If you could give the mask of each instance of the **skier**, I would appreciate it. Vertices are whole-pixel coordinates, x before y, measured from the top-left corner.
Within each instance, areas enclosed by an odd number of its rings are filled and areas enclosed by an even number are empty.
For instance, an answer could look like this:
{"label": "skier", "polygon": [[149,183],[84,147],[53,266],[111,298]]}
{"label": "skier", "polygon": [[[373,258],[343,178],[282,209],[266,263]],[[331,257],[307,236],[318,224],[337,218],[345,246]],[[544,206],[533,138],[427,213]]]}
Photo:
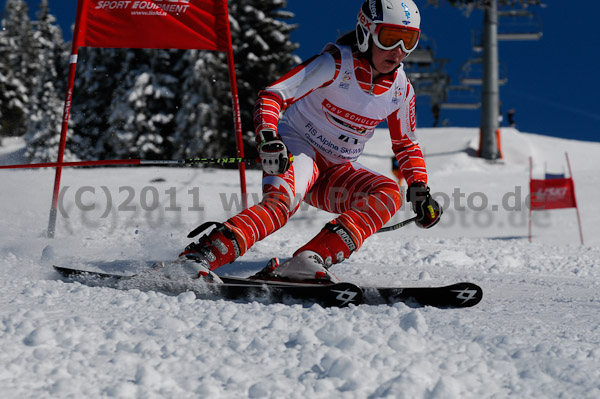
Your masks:
{"label": "skier", "polygon": [[263,170],[263,200],[222,223],[208,222],[189,234],[194,237],[214,224],[212,231],[187,247],[180,255],[185,265],[207,281],[220,281],[213,270],[240,257],[255,243],[284,226],[300,205],[299,198],[316,207],[340,215],[325,226],[314,238],[296,251],[291,259],[280,264],[275,257],[254,277],[259,278],[309,282],[332,283],[340,280],[328,270],[330,266],[343,261],[360,248],[365,239],[379,230],[401,206],[402,195],[396,182],[363,167],[356,161],[378,124],[387,119],[394,152],[408,187],[407,195],[417,216],[416,225],[422,228],[430,228],[439,221],[443,210],[430,194],[425,163],[415,135],[415,93],[403,70],[402,62],[417,46],[420,34],[420,12],[412,0],[366,0],[360,9],[355,30],[341,37],[336,44],[329,43],[322,52],[296,67],[259,93],[254,112],[257,147]]}

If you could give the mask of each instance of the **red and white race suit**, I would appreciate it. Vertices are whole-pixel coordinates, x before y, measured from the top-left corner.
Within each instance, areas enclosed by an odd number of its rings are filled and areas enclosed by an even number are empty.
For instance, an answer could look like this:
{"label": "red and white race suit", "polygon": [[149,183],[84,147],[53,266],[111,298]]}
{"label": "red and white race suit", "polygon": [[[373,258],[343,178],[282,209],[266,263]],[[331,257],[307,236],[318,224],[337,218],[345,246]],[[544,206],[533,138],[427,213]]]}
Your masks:
{"label": "red and white race suit", "polygon": [[328,44],[321,54],[308,60],[259,93],[255,109],[255,127],[257,132],[268,127],[278,132],[294,157],[290,170],[281,175],[263,177],[263,200],[228,220],[225,224],[235,233],[242,254],[255,243],[283,226],[304,201],[316,207],[340,215],[332,223],[341,225],[350,234],[358,249],[366,238],[380,229],[401,206],[402,196],[395,181],[365,168],[356,161],[379,123],[387,119],[394,153],[399,162],[399,167],[408,184],[418,181],[427,182],[426,169],[421,150],[415,137],[415,93],[401,66],[391,73],[373,80],[371,63],[357,52],[353,54],[350,47]]}

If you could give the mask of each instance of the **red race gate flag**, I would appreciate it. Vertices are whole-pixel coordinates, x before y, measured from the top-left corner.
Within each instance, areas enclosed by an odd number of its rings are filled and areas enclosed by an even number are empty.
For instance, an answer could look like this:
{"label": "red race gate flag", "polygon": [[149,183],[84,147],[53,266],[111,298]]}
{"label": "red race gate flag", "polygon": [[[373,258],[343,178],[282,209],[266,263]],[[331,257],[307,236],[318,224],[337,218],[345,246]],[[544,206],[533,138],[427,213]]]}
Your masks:
{"label": "red race gate flag", "polygon": [[228,34],[229,24],[226,0],[80,0],[82,8],[78,23],[77,47],[125,48],[195,49],[225,51],[229,48]]}
{"label": "red race gate flag", "polygon": [[[237,157],[244,158],[241,121],[227,4],[227,0],[79,0],[72,45],[67,90],[65,98],[57,165],[63,162],[78,52],[78,47],[121,48],[201,49],[227,52],[228,65],[233,107],[237,150]],[[62,167],[58,166],[56,170],[52,202],[48,226],[48,237],[54,237]],[[238,164],[243,207],[247,208],[247,201],[244,163]]]}
{"label": "red race gate flag", "polygon": [[530,181],[531,207],[532,210],[543,210],[567,208],[572,208],[577,207],[574,191],[573,179],[569,178],[560,178],[562,179],[539,180],[533,179]]}
{"label": "red race gate flag", "polygon": [[530,198],[529,221],[529,242],[532,242],[532,212],[535,210],[544,210],[568,208],[575,208],[577,217],[581,244],[584,244],[583,234],[579,212],[576,199],[575,190],[568,154],[565,153],[566,160],[569,172],[569,178],[555,178],[543,180],[532,178],[533,170],[533,161],[530,156]]}

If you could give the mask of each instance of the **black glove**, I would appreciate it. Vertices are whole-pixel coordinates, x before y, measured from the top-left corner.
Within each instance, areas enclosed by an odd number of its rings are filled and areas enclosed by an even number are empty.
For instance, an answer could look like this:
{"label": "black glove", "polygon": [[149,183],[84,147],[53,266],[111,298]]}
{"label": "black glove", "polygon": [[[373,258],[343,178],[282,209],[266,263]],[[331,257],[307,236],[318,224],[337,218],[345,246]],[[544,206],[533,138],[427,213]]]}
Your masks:
{"label": "black glove", "polygon": [[257,147],[263,170],[266,174],[273,175],[284,174],[289,168],[293,158],[289,152],[287,147],[276,132],[272,130],[265,129],[259,132],[257,138]]}
{"label": "black glove", "polygon": [[429,188],[424,182],[417,182],[410,185],[407,191],[407,200],[411,202],[413,211],[417,214],[417,219],[414,223],[421,228],[429,228],[438,223],[443,212],[443,210],[439,203],[431,197]]}

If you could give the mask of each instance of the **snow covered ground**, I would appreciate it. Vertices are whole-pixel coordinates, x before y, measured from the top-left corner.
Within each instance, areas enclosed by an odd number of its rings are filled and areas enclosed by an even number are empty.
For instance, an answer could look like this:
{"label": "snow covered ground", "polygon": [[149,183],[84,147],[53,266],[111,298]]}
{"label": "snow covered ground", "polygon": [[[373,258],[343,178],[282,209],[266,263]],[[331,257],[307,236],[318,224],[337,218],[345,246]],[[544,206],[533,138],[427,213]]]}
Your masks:
{"label": "snow covered ground", "polygon": [[[291,398],[600,398],[600,212],[596,209],[600,190],[600,144],[557,139],[505,129],[502,138],[505,162],[493,165],[470,155],[477,142],[476,129],[421,129],[419,133],[430,173],[430,186],[446,209],[441,224],[428,231],[412,226],[372,237],[352,258],[332,269],[341,279],[364,284],[438,285],[467,279],[484,287],[484,300],[474,308],[455,310],[393,306],[361,306],[342,309],[311,306],[233,302],[221,300],[198,300],[190,293],[173,296],[135,290],[123,291],[64,282],[40,256],[45,246],[52,245],[55,261],[68,263],[75,259],[173,259],[188,242],[184,235],[203,221],[223,219],[235,213],[238,188],[237,172],[217,169],[137,168],[64,169],[56,239],[45,238],[54,172],[50,170],[0,170],[0,394],[2,398]],[[535,159],[534,176],[566,170],[564,151],[571,159],[586,244],[580,245],[575,209],[534,212],[533,243],[527,241],[529,155]],[[286,257],[315,234],[333,216],[304,206],[285,228],[260,243],[238,262],[218,270],[223,274],[246,275],[260,268],[271,255]],[[389,136],[380,130],[360,160],[369,167],[390,175]],[[0,153],[0,164],[19,162],[20,142],[6,139]],[[249,171],[249,192],[259,192],[259,172]],[[403,208],[395,220],[407,219],[412,213]]]}

